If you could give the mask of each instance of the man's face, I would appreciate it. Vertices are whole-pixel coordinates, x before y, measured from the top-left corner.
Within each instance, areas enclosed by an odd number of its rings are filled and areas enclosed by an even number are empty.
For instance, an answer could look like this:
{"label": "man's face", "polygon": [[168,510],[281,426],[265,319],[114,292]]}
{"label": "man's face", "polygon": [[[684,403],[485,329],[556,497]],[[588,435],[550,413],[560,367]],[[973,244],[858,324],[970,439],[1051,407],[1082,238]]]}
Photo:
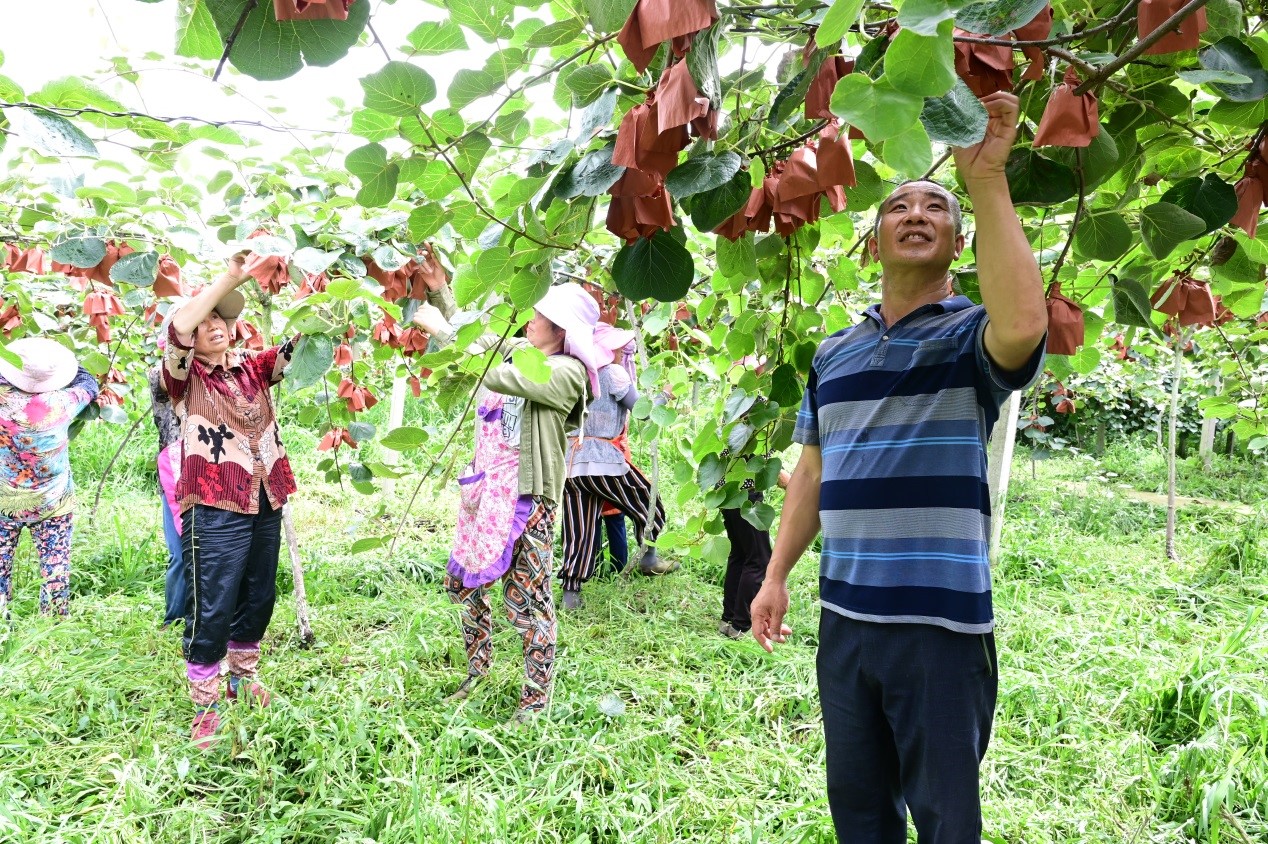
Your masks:
{"label": "man's face", "polygon": [[562,333],[555,324],[535,310],[534,315],[525,326],[525,336],[534,347],[544,352],[554,351],[554,347],[559,337]]}
{"label": "man's face", "polygon": [[230,337],[228,327],[225,321],[214,309],[197,327],[194,334],[194,347],[196,354],[206,357],[216,357],[226,351],[230,344]]}
{"label": "man's face", "polygon": [[932,182],[914,182],[901,186],[882,203],[878,230],[868,245],[873,259],[890,268],[901,266],[947,268],[962,252],[965,238],[955,231],[956,225],[948,195],[944,189]]}

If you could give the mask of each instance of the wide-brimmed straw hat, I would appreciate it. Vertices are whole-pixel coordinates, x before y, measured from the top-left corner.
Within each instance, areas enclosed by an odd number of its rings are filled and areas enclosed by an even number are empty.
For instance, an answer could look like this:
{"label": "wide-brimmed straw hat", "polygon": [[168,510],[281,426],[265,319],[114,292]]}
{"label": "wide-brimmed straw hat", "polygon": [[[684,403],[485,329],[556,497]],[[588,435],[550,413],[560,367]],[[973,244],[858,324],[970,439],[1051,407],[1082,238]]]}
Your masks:
{"label": "wide-brimmed straw hat", "polygon": [[65,388],[73,381],[78,370],[78,365],[72,352],[60,344],[48,338],[28,337],[9,343],[7,348],[21,359],[23,364],[20,369],[7,361],[0,359],[0,374],[13,386],[27,393],[45,393]]}
{"label": "wide-brimmed straw hat", "polygon": [[577,283],[569,282],[551,287],[535,307],[538,312],[565,332],[564,352],[580,360],[586,368],[593,393],[597,395],[599,391],[598,370],[613,361],[612,352],[599,346],[595,340],[595,328],[599,321],[599,308],[593,298]]}

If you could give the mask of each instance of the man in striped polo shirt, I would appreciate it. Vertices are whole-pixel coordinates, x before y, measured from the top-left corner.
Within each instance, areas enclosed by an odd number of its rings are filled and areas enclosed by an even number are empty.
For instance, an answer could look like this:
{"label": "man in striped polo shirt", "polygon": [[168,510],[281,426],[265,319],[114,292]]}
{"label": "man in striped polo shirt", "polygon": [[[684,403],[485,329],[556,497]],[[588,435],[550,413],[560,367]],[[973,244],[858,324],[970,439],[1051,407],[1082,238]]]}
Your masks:
{"label": "man in striped polo shirt", "polygon": [[1039,270],[1012,203],[1004,169],[1017,132],[1018,100],[1003,91],[982,99],[990,118],[983,142],[953,153],[972,204],[977,228],[976,256],[983,307],[950,293],[949,269],[964,247],[958,200],[937,183],[919,180],[902,184],[882,203],[868,248],[882,268],[881,303],[868,309],[861,322],[824,340],[814,358],[794,438],[805,446],[788,490],[767,578],[751,607],[753,636],[768,650],[792,631],[782,623],[789,606],[787,574],[822,529],[820,640],[817,667],[826,743],[829,803],[839,841],[903,844],[910,810],[922,844],[978,844],[982,829],[978,775],[991,730],[997,687],[988,556],[990,518],[985,445],[1006,396],[1034,380],[1042,369],[1046,308]]}

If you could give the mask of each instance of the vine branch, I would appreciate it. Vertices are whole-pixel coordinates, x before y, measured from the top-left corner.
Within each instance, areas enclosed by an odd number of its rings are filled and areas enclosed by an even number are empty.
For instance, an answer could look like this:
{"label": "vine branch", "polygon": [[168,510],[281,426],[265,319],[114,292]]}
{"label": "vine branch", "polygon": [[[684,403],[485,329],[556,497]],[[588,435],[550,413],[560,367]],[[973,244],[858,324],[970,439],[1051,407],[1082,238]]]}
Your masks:
{"label": "vine branch", "polygon": [[243,10],[230,35],[226,41],[223,53],[212,76],[212,81],[217,81],[229,57],[237,38],[241,32],[248,17],[258,4],[258,0],[250,0]]}
{"label": "vine branch", "polygon": [[1183,6],[1151,33],[1138,41],[1132,48],[1104,66],[1093,76],[1084,82],[1074,91],[1074,95],[1082,95],[1098,87],[1105,82],[1117,71],[1141,55],[1150,47],[1172,32],[1181,22],[1206,4],[1208,0],[1192,0]]}
{"label": "vine branch", "polygon": [[416,118],[419,125],[427,136],[431,146],[444,161],[449,168],[458,178],[465,192],[476,206],[479,211],[492,221],[497,223],[512,232],[542,247],[571,251],[575,250],[578,246],[555,243],[540,240],[493,214],[476,194],[472,188],[469,181],[442,147],[438,143],[420,114]]}

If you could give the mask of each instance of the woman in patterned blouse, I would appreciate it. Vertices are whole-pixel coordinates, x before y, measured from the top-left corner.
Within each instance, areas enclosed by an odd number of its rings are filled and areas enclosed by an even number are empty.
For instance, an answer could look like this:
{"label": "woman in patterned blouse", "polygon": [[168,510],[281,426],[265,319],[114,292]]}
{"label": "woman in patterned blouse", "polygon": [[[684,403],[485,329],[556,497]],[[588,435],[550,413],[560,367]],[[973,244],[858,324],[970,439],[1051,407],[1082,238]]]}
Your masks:
{"label": "woman in patterned blouse", "polygon": [[69,575],[74,496],[68,451],[69,429],[77,416],[98,395],[98,385],[92,376],[77,364],[71,351],[48,338],[28,338],[12,342],[7,349],[22,359],[21,369],[0,359],[0,615],[7,619],[12,592],[11,574],[15,553],[23,526],[29,529],[39,557],[42,577],[40,613],[69,614]]}
{"label": "woman in patterned blouse", "polygon": [[246,302],[237,288],[247,279],[239,256],[212,285],[168,313],[163,365],[163,381],[180,424],[181,464],[176,496],[182,519],[182,549],[188,587],[183,645],[191,698],[197,708],[191,735],[201,748],[209,747],[220,722],[216,708],[221,696],[219,663],[227,657],[229,677],[228,697],[267,706],[271,696],[255,679],[262,639],[273,612],[283,506],[296,485],[280,436],[270,391],[281,379],[292,354],[291,341],[258,353],[231,348],[235,323]]}

